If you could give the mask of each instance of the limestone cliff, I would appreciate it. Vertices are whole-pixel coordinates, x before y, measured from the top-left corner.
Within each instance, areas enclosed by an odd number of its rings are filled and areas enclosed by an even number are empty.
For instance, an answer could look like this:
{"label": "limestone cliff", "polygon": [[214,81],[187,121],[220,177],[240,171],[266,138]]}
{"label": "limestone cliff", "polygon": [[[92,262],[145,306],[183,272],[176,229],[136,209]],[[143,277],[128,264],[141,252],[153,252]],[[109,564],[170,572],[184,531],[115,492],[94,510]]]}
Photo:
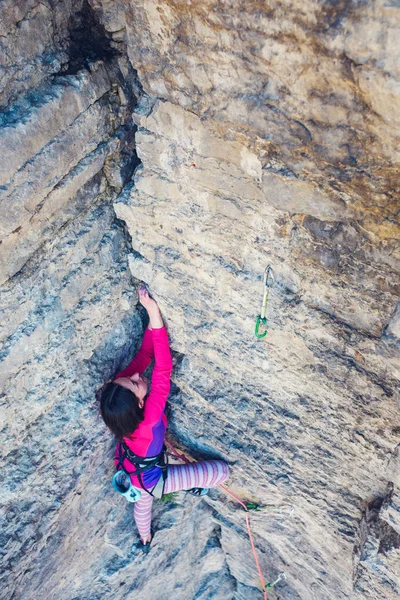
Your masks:
{"label": "limestone cliff", "polygon": [[[0,114],[2,247],[2,414],[3,590],[6,598],[71,600],[132,599],[139,594],[161,600],[262,598],[241,510],[219,491],[204,500],[180,496],[176,503],[156,503],[154,521],[157,533],[148,559],[134,552],[135,531],[130,508],[110,490],[112,440],[99,418],[93,391],[135,352],[143,328],[141,314],[135,308],[137,282],[145,281],[158,300],[167,321],[175,358],[174,387],[170,405],[170,435],[195,457],[222,456],[232,465],[231,487],[240,497],[272,506],[269,512],[253,513],[252,522],[264,577],[271,582],[283,570],[288,578],[268,593],[273,599],[394,599],[400,594],[400,533],[398,385],[399,375],[398,182],[400,17],[396,2],[252,2],[165,0],[16,3],[1,4]],[[261,306],[263,271],[270,264],[275,277],[268,304],[269,334],[259,341],[254,337],[254,323]],[[275,508],[292,504],[295,512],[288,518]]]}

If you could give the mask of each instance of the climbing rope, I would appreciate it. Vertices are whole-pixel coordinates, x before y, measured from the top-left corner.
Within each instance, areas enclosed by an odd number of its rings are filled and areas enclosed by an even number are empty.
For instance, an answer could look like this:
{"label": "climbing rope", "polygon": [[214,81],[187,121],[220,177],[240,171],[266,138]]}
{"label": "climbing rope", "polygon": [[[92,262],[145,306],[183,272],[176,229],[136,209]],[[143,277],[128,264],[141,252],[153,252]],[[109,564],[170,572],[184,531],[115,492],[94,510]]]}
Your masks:
{"label": "climbing rope", "polygon": [[[289,508],[291,513],[294,509],[294,507],[284,505],[280,507],[263,507],[254,503],[245,503],[223,485],[218,486],[226,493],[234,499],[241,505],[245,512],[246,523],[252,550],[263,591],[263,600],[268,600],[266,589],[274,587],[277,583],[283,579],[287,579],[285,573],[280,573],[276,581],[266,584],[262,573],[250,525],[250,520],[248,514],[250,510],[261,510],[270,508],[285,509]],[[167,453],[177,458],[187,464],[191,461],[183,454],[177,452],[173,446],[165,439],[165,443],[171,451]]]}
{"label": "climbing rope", "polygon": [[[269,291],[274,282],[274,277],[272,269],[269,264],[264,271],[264,281],[263,279],[264,292],[261,312],[256,321],[255,330],[255,334],[258,339],[262,338],[266,336],[268,332],[267,327],[267,323],[266,312],[268,299],[269,295]],[[261,323],[265,329],[261,334],[259,331]]]}
{"label": "climbing rope", "polygon": [[225,491],[229,495],[233,498],[242,506],[245,511],[245,515],[246,523],[250,541],[253,554],[263,590],[263,599],[268,600],[267,594],[265,590],[267,589],[260,565],[254,542],[252,533],[251,531],[249,515],[248,516],[249,510],[245,504],[229,490],[225,486],[221,485],[219,487]]}

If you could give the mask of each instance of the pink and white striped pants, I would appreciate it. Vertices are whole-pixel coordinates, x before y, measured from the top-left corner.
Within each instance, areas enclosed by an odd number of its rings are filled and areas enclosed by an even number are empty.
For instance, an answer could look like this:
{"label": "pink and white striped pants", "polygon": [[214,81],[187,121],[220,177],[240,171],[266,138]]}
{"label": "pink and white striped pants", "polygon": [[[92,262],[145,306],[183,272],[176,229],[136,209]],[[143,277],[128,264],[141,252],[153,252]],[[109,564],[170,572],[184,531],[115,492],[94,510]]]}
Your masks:
{"label": "pink and white striped pants", "polygon": [[[229,475],[229,467],[224,461],[214,460],[206,460],[208,461],[196,462],[180,465],[172,465],[168,466],[168,475],[165,485],[164,493],[169,493],[182,490],[187,490],[196,487],[209,488],[216,487],[225,481]],[[150,534],[151,518],[151,510],[154,497],[142,490],[142,495],[139,501],[134,504],[134,517],[139,533],[142,538],[146,537]]]}

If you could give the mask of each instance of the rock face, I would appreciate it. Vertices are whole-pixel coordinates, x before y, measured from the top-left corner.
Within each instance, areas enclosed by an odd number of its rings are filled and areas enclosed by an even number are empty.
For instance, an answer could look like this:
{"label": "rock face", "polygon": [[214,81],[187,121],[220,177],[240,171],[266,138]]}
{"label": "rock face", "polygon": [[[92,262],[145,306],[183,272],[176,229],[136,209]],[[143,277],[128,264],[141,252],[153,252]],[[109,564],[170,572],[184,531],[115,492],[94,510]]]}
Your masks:
{"label": "rock face", "polygon": [[[134,2],[92,0],[88,3],[4,3],[3,80],[0,138],[6,160],[0,165],[2,232],[3,331],[2,407],[4,415],[3,442],[4,567],[2,588],[9,598],[73,600],[134,597],[253,600],[262,596],[241,510],[218,491],[205,500],[182,496],[173,503],[155,503],[154,520],[157,532],[148,560],[134,552],[135,530],[129,508],[110,491],[112,441],[100,422],[93,393],[136,349],[143,326],[135,305],[134,282],[146,281],[166,316],[176,364],[170,408],[170,434],[195,457],[223,457],[231,463],[230,488],[242,498],[269,506],[251,518],[265,581],[284,571],[287,578],[268,593],[271,599],[395,599],[400,592],[400,525],[398,420],[399,338],[398,186],[399,110],[399,15],[395,3],[248,3],[138,0]],[[267,309],[268,335],[261,340],[254,336],[255,319],[261,308],[264,269],[270,264],[274,275]],[[294,506],[291,517],[278,507]]]}
{"label": "rock face", "polygon": [[[49,577],[50,558],[68,533],[75,498],[79,498],[82,475],[94,456],[99,469],[112,467],[106,458],[110,442],[99,419],[93,392],[137,346],[142,330],[141,318],[134,308],[136,301],[128,266],[126,232],[115,216],[111,202],[130,178],[138,160],[134,148],[134,126],[130,116],[138,94],[134,74],[123,54],[117,55],[100,24],[87,29],[95,20],[86,3],[4,2],[0,9],[2,60],[0,129],[1,161],[0,170],[1,238],[0,255],[2,291],[1,298],[1,417],[2,449],[1,522],[2,537],[1,596],[5,598],[50,598]],[[58,565],[68,571],[65,555]],[[55,565],[52,572],[61,580],[62,574]],[[62,513],[67,505],[67,521],[62,524]],[[79,534],[80,546],[87,548]]]}

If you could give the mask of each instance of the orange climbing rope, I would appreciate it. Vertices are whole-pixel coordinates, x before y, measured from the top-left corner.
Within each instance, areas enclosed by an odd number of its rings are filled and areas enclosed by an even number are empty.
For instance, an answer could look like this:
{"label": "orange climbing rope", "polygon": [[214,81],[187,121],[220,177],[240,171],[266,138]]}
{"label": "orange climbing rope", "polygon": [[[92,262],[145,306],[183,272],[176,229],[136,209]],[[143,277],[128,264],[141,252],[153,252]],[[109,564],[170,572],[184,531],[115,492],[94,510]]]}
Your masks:
{"label": "orange climbing rope", "polygon": [[[263,576],[258,558],[250,525],[250,520],[248,514],[249,510],[245,504],[236,496],[229,490],[225,486],[221,485],[219,487],[225,491],[229,495],[233,498],[242,506],[245,511],[245,515],[247,528],[250,540],[252,550],[255,561],[260,579],[263,591],[263,600],[268,600],[266,589],[266,585]],[[190,463],[189,459],[184,455],[177,452],[173,446],[166,440],[164,440],[166,445],[171,449],[171,455],[181,460],[187,464]]]}

